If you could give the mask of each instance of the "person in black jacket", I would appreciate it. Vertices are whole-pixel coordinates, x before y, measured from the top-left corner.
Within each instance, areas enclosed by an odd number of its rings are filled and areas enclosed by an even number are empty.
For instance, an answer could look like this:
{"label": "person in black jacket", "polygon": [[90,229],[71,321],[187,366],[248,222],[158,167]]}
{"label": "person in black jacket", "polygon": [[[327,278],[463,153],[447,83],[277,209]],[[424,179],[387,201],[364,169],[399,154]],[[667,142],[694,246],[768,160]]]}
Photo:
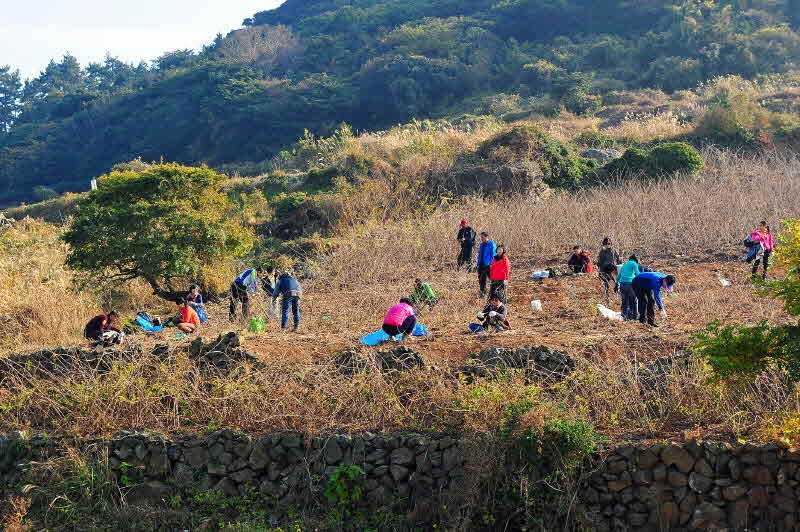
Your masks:
{"label": "person in black jacket", "polygon": [[474,229],[470,227],[465,219],[462,219],[460,223],[460,228],[456,239],[460,244],[460,251],[457,260],[457,271],[465,264],[467,265],[467,271],[470,272],[472,271],[473,250],[476,244],[476,233]]}
{"label": "person in black jacket", "polygon": [[599,272],[599,276],[603,284],[604,295],[607,303],[610,301],[611,283],[614,282],[614,288],[615,294],[618,290],[615,279],[615,274],[617,266],[620,262],[620,257],[618,251],[612,247],[612,242],[609,237],[605,237],[601,245],[602,246],[597,258],[597,264]]}

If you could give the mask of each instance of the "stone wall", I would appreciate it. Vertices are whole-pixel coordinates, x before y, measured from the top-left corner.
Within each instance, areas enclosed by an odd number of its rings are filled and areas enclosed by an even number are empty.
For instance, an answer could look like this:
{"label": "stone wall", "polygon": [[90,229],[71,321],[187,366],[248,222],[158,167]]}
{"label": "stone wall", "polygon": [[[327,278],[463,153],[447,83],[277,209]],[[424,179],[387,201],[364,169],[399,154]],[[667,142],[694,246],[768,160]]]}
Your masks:
{"label": "stone wall", "polygon": [[[417,523],[441,521],[441,509],[460,509],[465,503],[466,443],[446,435],[388,434],[334,435],[310,438],[297,433],[281,433],[253,439],[231,431],[219,431],[206,437],[169,440],[146,434],[121,434],[116,439],[83,442],[83,447],[98,450],[115,473],[129,503],[160,503],[181,489],[203,490],[217,489],[232,497],[254,489],[276,508],[315,510],[327,505],[323,492],[331,475],[343,466],[357,465],[365,472],[362,482],[365,506],[387,507]],[[800,530],[800,452],[769,445],[759,446],[690,441],[680,445],[618,446],[586,462],[574,509],[580,530],[617,531],[743,530]],[[7,489],[21,482],[20,463],[63,449],[63,442],[41,439],[26,440],[14,435],[0,438],[0,484]]]}
{"label": "stone wall", "polygon": [[[308,438],[298,433],[281,433],[253,439],[231,431],[221,431],[202,438],[190,438],[174,441],[147,434],[121,434],[117,439],[82,442],[84,449],[92,448],[108,459],[109,468],[114,472],[128,502],[157,504],[181,489],[203,490],[217,489],[230,496],[242,495],[246,489],[257,490],[276,508],[297,509],[313,509],[327,504],[324,493],[329,477],[343,466],[358,466],[365,472],[359,483],[363,491],[363,504],[372,507],[387,507],[399,512],[416,511],[413,515],[434,518],[438,508],[457,505],[464,474],[464,455],[460,442],[446,435],[435,436],[403,433],[378,435],[369,433]],[[42,454],[57,453],[64,443],[45,439],[24,440],[17,437],[0,438],[0,478],[4,487],[11,487],[20,480],[20,465],[27,460],[38,459]]]}
{"label": "stone wall", "polygon": [[595,470],[588,478],[579,494],[580,504],[579,512],[584,521],[597,531],[624,530],[647,531],[692,530],[800,530],[800,518],[797,501],[800,497],[800,451],[784,450],[773,444],[760,447],[689,441],[681,446],[662,444],[645,447],[626,446],[617,448],[597,463]]}

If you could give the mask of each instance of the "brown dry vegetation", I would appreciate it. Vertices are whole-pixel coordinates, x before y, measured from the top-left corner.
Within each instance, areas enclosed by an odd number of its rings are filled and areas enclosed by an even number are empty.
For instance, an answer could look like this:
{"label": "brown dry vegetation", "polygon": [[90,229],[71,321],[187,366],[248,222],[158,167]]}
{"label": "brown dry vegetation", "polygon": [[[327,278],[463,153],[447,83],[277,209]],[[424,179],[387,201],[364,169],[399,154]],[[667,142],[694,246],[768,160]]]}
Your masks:
{"label": "brown dry vegetation", "polygon": [[[781,323],[789,319],[776,302],[754,297],[745,266],[737,261],[738,241],[760,218],[798,217],[799,161],[776,154],[751,157],[710,150],[707,169],[697,178],[647,184],[635,183],[555,197],[543,202],[527,197],[472,199],[424,218],[362,227],[341,241],[338,251],[322,262],[320,278],[305,284],[303,333],[281,335],[273,322],[268,333],[244,336],[244,346],[268,365],[264,370],[246,369],[229,376],[202,375],[185,357],[158,365],[146,360],[117,366],[110,373],[76,372],[67,378],[24,380],[25,368],[0,386],[1,430],[29,429],[91,437],[129,428],[175,432],[230,427],[255,433],[295,428],[306,432],[410,429],[491,432],[500,424],[508,405],[526,398],[537,406],[525,421],[533,425],[554,411],[588,419],[606,436],[622,439],[705,436],[758,438],[771,433],[782,412],[797,412],[799,395],[787,392],[777,374],[762,378],[742,390],[707,383],[707,370],[700,362],[674,370],[659,386],[644,376],[642,363],[682,351],[695,331],[711,320]],[[42,308],[35,330],[17,325],[4,334],[6,350],[25,351],[39,345],[80,344],[79,332],[86,319],[100,306],[99,296],[75,291],[61,261],[65,252],[55,239],[58,228],[28,220],[6,231],[0,315],[19,316]],[[564,262],[567,250],[578,240],[591,249],[607,233],[627,252],[636,251],[644,262],[678,275],[678,292],[667,300],[670,317],[658,331],[606,321],[597,315],[595,304],[602,302],[597,277],[583,276],[536,282],[528,278],[533,269]],[[336,350],[356,344],[357,338],[378,328],[386,308],[408,292],[415,276],[431,281],[443,302],[420,318],[434,334],[410,343],[426,357],[431,367],[390,377],[373,372],[343,378],[331,361]],[[463,332],[479,307],[475,275],[453,272],[456,221],[463,216],[510,247],[513,269],[511,296],[513,332],[479,338]],[[566,381],[555,386],[529,385],[520,375],[470,382],[457,374],[467,355],[488,347],[542,344],[563,349],[578,360],[578,370]],[[229,329],[224,306],[212,306],[212,320],[201,334],[209,336]],[[148,347],[160,341],[176,345],[186,342],[167,333],[133,339]],[[119,303],[127,310],[163,310],[146,297]],[[528,302],[541,298],[545,312],[533,314]],[[718,281],[731,278],[735,285],[726,289]]]}

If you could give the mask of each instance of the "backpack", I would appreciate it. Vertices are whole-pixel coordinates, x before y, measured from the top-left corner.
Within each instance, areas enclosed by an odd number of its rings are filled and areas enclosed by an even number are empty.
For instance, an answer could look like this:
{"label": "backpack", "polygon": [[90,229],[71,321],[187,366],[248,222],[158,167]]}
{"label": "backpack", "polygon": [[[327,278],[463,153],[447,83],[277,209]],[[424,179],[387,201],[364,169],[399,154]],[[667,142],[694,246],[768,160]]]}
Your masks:
{"label": "backpack", "polygon": [[742,241],[742,245],[746,247],[747,248],[751,248],[757,245],[759,243],[755,241],[749,236],[748,236]]}

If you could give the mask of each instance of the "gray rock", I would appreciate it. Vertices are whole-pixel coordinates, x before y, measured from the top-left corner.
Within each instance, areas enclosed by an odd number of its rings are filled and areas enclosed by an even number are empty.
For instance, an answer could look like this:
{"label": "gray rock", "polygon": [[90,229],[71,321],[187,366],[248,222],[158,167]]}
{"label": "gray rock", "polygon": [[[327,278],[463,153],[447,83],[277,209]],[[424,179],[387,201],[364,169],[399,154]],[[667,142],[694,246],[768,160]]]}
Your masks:
{"label": "gray rock", "polygon": [[230,497],[235,497],[239,495],[239,490],[237,486],[234,481],[229,478],[222,478],[217,484],[214,489],[218,490],[222,492],[226,495]]}
{"label": "gray rock", "polygon": [[253,470],[259,471],[264,469],[269,464],[270,460],[268,450],[266,447],[266,442],[260,441],[255,444],[250,454],[248,461]]}
{"label": "gray rock", "polygon": [[393,464],[390,468],[391,473],[392,477],[395,481],[395,482],[399,482],[408,478],[410,472],[409,469],[401,465]]}
{"label": "gray rock", "polygon": [[192,447],[184,450],[184,458],[189,465],[194,468],[204,467],[208,460],[208,453],[206,448],[202,447]]}
{"label": "gray rock", "polygon": [[713,481],[709,478],[696,472],[692,472],[689,478],[689,485],[695,492],[700,493],[706,493],[711,489],[713,485]]}
{"label": "gray rock", "polygon": [[330,465],[335,465],[342,461],[343,453],[341,448],[334,438],[329,438],[326,442],[323,450],[323,454],[325,462]]}
{"label": "gray rock", "polygon": [[415,454],[410,449],[404,448],[399,448],[391,452],[390,458],[391,464],[395,464],[405,466],[410,464],[414,462],[415,458]]}
{"label": "gray rock", "polygon": [[662,451],[661,456],[661,460],[666,466],[675,465],[681,473],[690,473],[695,463],[695,459],[684,449],[675,445],[671,445]]}
{"label": "gray rock", "polygon": [[581,157],[591,159],[597,161],[600,165],[604,165],[615,159],[622,157],[622,153],[620,151],[612,149],[589,149],[580,154]]}

